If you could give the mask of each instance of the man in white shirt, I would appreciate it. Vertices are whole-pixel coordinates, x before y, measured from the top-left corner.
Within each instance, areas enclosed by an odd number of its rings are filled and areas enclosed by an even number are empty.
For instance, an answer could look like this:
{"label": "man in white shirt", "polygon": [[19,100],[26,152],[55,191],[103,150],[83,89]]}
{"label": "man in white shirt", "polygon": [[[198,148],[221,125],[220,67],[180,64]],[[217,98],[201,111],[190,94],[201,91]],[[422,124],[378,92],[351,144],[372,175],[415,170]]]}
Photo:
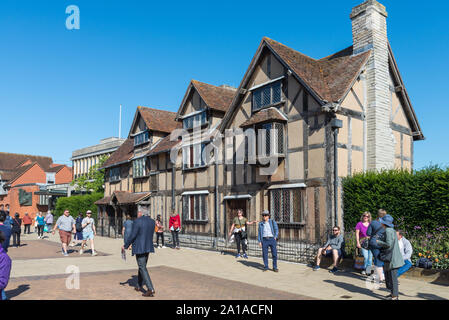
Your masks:
{"label": "man in white shirt", "polygon": [[410,261],[413,251],[413,249],[411,243],[403,236],[403,232],[400,230],[397,231],[398,241],[399,247],[404,260],[404,265],[398,269],[397,275],[398,277],[410,269],[412,265],[411,260]]}

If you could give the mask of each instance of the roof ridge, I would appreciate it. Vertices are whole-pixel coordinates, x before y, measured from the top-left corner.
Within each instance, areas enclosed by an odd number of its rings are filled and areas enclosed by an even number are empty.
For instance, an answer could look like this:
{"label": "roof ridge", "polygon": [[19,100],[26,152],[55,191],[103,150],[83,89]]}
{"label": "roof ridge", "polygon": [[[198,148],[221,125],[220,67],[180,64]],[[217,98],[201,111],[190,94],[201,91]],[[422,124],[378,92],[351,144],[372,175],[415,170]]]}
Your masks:
{"label": "roof ridge", "polygon": [[309,59],[316,61],[318,61],[318,59],[313,58],[305,54],[290,47],[280,42],[267,37],[262,38],[264,39],[268,39],[268,40],[273,42],[284,47],[289,49],[290,50],[294,51],[299,54]]}
{"label": "roof ridge", "polygon": [[166,110],[152,107],[148,107],[139,105],[137,108],[140,109],[142,108],[147,109],[158,111],[166,112],[168,113],[172,113],[176,115],[176,112]]}
{"label": "roof ridge", "polygon": [[0,152],[0,155],[4,154],[5,155],[17,155],[31,157],[38,157],[43,158],[52,159],[52,158],[48,156],[34,155],[27,154],[15,153],[4,152]]}

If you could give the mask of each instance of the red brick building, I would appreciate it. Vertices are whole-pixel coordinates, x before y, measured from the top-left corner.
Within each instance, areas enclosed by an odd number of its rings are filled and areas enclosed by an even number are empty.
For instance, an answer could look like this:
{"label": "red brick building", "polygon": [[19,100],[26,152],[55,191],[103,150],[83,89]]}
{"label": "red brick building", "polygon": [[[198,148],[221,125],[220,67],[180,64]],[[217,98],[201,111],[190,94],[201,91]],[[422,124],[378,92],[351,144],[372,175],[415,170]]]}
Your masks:
{"label": "red brick building", "polygon": [[17,211],[22,218],[26,212],[34,218],[37,212],[46,212],[48,209],[48,199],[47,197],[36,194],[42,186],[47,185],[69,183],[72,181],[72,169],[66,165],[54,164],[50,157],[5,153],[0,153],[0,209],[3,205],[5,209],[9,206],[10,215],[14,215]]}

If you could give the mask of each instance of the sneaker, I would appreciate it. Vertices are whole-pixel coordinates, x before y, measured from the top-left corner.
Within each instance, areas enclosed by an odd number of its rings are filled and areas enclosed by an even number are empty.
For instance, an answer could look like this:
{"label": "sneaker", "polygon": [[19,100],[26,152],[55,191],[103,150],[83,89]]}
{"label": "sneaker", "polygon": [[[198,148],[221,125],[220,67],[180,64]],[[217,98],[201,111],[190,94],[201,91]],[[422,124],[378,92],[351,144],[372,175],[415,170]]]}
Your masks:
{"label": "sneaker", "polygon": [[280,271],[276,268],[273,268],[273,271],[277,273],[278,272]]}
{"label": "sneaker", "polygon": [[320,269],[320,268],[317,264],[314,268],[313,266],[313,271],[316,271]]}
{"label": "sneaker", "polygon": [[96,256],[97,254],[94,250],[92,253],[92,256]]}
{"label": "sneaker", "polygon": [[328,272],[332,273],[336,273],[338,271],[337,267],[334,267]]}
{"label": "sneaker", "polygon": [[63,254],[65,257],[70,256],[68,254],[64,252]]}
{"label": "sneaker", "polygon": [[166,246],[162,245],[161,248],[166,248]]}
{"label": "sneaker", "polygon": [[399,300],[399,298],[398,297],[394,297],[390,295],[390,296],[387,297],[386,300]]}
{"label": "sneaker", "polygon": [[237,253],[236,258],[240,258],[241,256],[242,255],[238,254]]}
{"label": "sneaker", "polygon": [[263,271],[264,272],[268,271],[268,268],[264,268]]}
{"label": "sneaker", "polygon": [[83,253],[83,249],[80,249],[79,254],[82,255]]}
{"label": "sneaker", "polygon": [[244,255],[243,253],[243,258],[248,259],[248,255],[245,253]]}
{"label": "sneaker", "polygon": [[363,275],[367,275],[366,271],[364,270],[362,270],[361,273]]}

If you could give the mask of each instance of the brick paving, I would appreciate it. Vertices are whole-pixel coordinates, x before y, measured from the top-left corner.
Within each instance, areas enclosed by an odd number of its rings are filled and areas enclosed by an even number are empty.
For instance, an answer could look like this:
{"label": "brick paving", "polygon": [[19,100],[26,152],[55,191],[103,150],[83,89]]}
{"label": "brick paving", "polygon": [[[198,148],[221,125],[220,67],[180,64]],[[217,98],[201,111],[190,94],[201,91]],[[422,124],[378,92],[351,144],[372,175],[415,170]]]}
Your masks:
{"label": "brick paving", "polygon": [[[80,255],[79,252],[81,246],[77,246],[68,248],[69,257],[64,257],[62,254],[62,248],[61,244],[53,241],[49,241],[44,239],[38,240],[27,240],[21,241],[21,247],[9,247],[8,254],[13,261],[18,260],[46,259],[55,258],[62,258],[66,259],[72,257],[91,257],[91,251],[89,247],[85,250],[83,255]],[[107,254],[97,251],[97,257],[107,255]]]}
{"label": "brick paving", "polygon": [[137,293],[134,288],[137,284],[137,271],[128,270],[118,271],[81,273],[79,289],[66,289],[66,280],[69,275],[64,274],[60,275],[38,276],[15,278],[11,279],[6,292],[9,298],[13,300],[27,300],[32,299],[55,300],[70,299],[84,300],[206,300],[311,300],[312,298],[301,295],[270,289],[235,281],[227,280],[215,277],[164,266],[148,268],[156,293],[155,297],[151,298],[142,297],[141,293]]}

